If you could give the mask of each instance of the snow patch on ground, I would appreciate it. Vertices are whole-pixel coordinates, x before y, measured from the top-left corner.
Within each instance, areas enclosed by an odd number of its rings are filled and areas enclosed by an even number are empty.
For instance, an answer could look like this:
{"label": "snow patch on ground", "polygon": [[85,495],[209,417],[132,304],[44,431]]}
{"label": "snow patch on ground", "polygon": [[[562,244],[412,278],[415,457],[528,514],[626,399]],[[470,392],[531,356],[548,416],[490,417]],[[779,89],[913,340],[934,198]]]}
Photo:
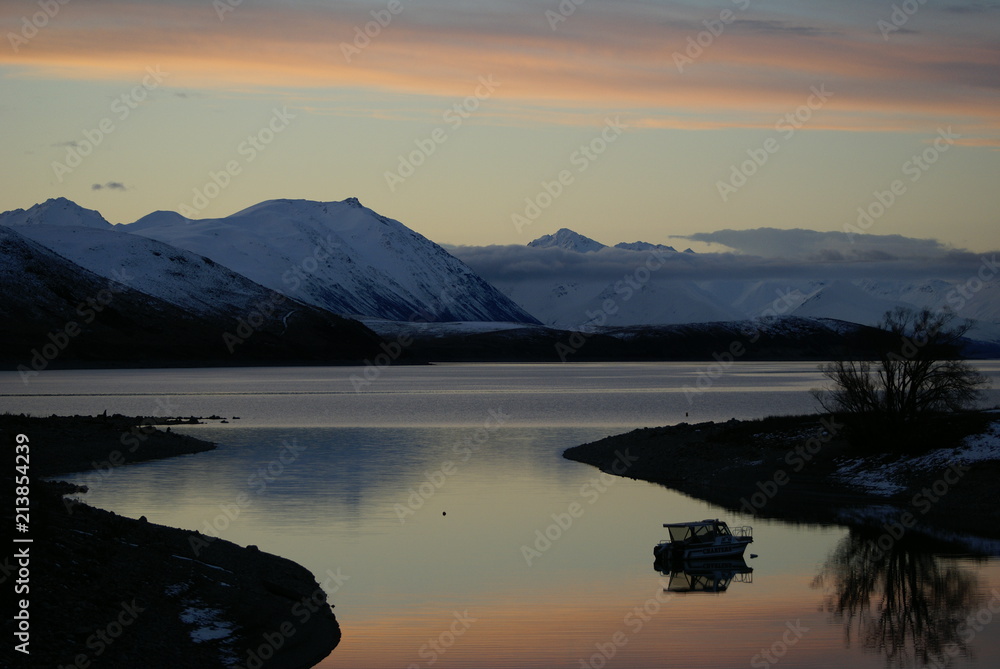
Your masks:
{"label": "snow patch on ground", "polygon": [[358,319],[367,327],[383,337],[424,335],[422,336],[444,336],[460,334],[475,334],[527,328],[543,328],[529,324],[514,322],[483,321],[431,322],[412,322],[365,318]]}
{"label": "snow patch on ground", "polygon": [[191,639],[197,643],[228,638],[234,631],[234,623],[220,619],[223,610],[219,609],[190,606],[180,613],[180,618],[183,623],[196,626],[190,633]]}
{"label": "snow patch on ground", "polygon": [[985,433],[966,437],[959,447],[938,449],[917,457],[903,457],[893,461],[884,461],[873,464],[871,459],[851,459],[843,461],[834,477],[842,482],[870,493],[887,497],[906,490],[907,486],[901,483],[915,471],[943,471],[952,465],[965,465],[992,460],[1000,460],[1000,420],[991,424]]}
{"label": "snow patch on ground", "polygon": [[835,473],[834,478],[853,487],[862,489],[866,492],[873,494],[887,497],[906,490],[906,486],[898,483],[898,476],[901,470],[898,463],[880,463],[873,466],[871,459],[852,459],[844,461]]}

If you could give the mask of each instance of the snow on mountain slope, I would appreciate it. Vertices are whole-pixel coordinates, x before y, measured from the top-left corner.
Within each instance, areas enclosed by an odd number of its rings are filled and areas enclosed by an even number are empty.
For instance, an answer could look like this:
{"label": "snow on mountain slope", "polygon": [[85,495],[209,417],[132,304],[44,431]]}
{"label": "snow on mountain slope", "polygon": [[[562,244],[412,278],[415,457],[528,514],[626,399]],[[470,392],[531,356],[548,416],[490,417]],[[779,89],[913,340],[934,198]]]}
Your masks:
{"label": "snow on mountain slope", "polygon": [[605,245],[590,238],[566,228],[562,228],[552,235],[545,235],[534,240],[528,243],[527,246],[535,248],[549,248],[556,247],[583,253],[594,252],[606,247]]}
{"label": "snow on mountain slope", "polygon": [[[118,274],[117,281],[90,271],[17,231],[56,227],[41,225],[20,227],[0,226],[0,315],[6,326],[0,329],[0,363],[18,369],[25,384],[51,365],[126,362],[130,365],[192,364],[231,364],[235,361],[358,361],[379,354],[381,341],[359,323],[342,319],[323,310],[289,300],[264,306],[251,294],[255,311],[248,311],[245,303],[236,311],[221,301],[214,310],[200,312],[136,289],[131,284],[145,283],[146,277]],[[275,295],[240,276],[237,281],[250,285],[260,295]],[[243,334],[238,318],[254,323],[251,335]],[[108,235],[117,233],[81,228],[64,228]],[[202,290],[212,291],[212,284],[202,284]],[[104,250],[120,250],[113,245]]]}
{"label": "snow on mountain slope", "polygon": [[858,285],[868,293],[892,301],[902,301],[920,308],[927,308],[932,310],[951,309],[961,318],[967,318],[978,322],[977,328],[981,328],[988,324],[994,324],[1000,331],[1000,286],[996,280],[983,282],[975,273],[965,280],[930,279],[921,281],[881,280],[859,280]]}
{"label": "snow on mountain slope", "polygon": [[[926,278],[920,278],[920,261],[905,258],[860,262],[846,262],[765,258],[727,253],[675,253],[671,247],[640,242],[591,247],[587,238],[566,228],[521,247],[513,246],[479,252],[470,247],[456,251],[502,291],[552,327],[577,327],[602,308],[603,301],[611,298],[614,312],[605,314],[608,326],[676,324],[781,315],[836,319],[867,325],[877,325],[887,311],[899,306],[914,309],[951,310],[960,318],[974,321],[970,337],[1000,342],[1000,281],[980,280],[979,275],[995,275],[996,257],[950,257],[947,262],[928,262]],[[640,290],[628,291],[628,301],[614,290],[616,270],[627,276],[641,266],[643,251],[667,259],[663,269],[650,273]]]}
{"label": "snow on mountain slope", "polygon": [[270,200],[221,219],[190,220],[159,211],[124,228],[128,231],[201,254],[267,287],[336,313],[391,319],[449,321],[468,320],[538,322],[446,250],[393,219],[386,218],[361,205],[354,197],[340,202],[320,202],[301,200]]}
{"label": "snow on mountain slope", "polygon": [[828,281],[792,280],[776,279],[750,280],[717,279],[699,282],[699,286],[720,301],[731,306],[749,318],[789,314],[826,285]]}
{"label": "snow on mountain slope", "polygon": [[617,281],[583,280],[540,286],[535,282],[496,282],[499,288],[529,311],[542,317],[545,324],[552,327],[573,329],[590,324],[621,326],[652,324],[673,324],[744,319],[744,314],[722,303],[690,281],[664,281],[630,282],[624,278]]}
{"label": "snow on mountain slope", "polygon": [[243,315],[259,302],[269,302],[272,291],[208,259],[158,241],[112,229],[102,229],[41,224],[18,227],[20,233],[95,274],[121,282],[134,289],[197,313],[226,312]]}
{"label": "snow on mountain slope", "polygon": [[652,244],[647,242],[638,241],[629,243],[622,242],[614,245],[614,248],[635,251],[652,251],[677,252],[674,247],[661,244]]}
{"label": "snow on mountain slope", "polygon": [[839,280],[831,282],[819,290],[792,312],[797,317],[830,318],[864,324],[874,324],[880,321],[885,312],[894,308],[896,303],[870,295],[850,281]]}
{"label": "snow on mountain slope", "polygon": [[97,211],[86,209],[65,198],[54,198],[25,210],[21,209],[0,213],[0,225],[15,227],[35,225],[41,223],[57,226],[82,227],[97,229],[110,229],[114,227]]}

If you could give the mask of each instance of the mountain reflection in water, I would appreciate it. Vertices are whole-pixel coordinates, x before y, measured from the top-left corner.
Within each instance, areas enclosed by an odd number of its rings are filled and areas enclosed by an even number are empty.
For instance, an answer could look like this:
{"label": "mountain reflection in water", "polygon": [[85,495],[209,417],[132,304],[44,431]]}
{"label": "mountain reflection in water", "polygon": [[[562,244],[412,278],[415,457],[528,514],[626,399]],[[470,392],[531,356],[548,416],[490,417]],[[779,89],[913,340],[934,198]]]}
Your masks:
{"label": "mountain reflection in water", "polygon": [[844,641],[847,648],[860,643],[865,650],[884,654],[887,667],[947,667],[955,657],[968,655],[968,646],[973,636],[966,622],[976,603],[978,577],[955,560],[929,552],[911,540],[893,541],[889,547],[873,533],[852,530],[835,548],[813,582],[813,587],[825,591],[823,609],[844,626]]}

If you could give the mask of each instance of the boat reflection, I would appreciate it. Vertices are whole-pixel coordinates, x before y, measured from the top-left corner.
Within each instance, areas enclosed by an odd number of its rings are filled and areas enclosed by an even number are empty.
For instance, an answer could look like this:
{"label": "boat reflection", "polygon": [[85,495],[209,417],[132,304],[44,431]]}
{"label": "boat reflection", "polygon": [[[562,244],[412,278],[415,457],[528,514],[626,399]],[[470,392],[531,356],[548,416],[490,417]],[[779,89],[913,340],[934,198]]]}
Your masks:
{"label": "boat reflection", "polygon": [[670,579],[665,591],[677,593],[724,593],[733,582],[752,583],[752,568],[747,565],[743,556],[731,558],[709,558],[690,560],[672,560],[666,557],[658,557],[654,562],[654,569]]}
{"label": "boat reflection", "polygon": [[886,667],[933,666],[949,666],[954,657],[968,655],[969,633],[967,621],[976,600],[978,577],[954,559],[942,556],[906,537],[902,540],[886,541],[887,536],[852,529],[832,552],[813,582],[813,587],[825,591],[823,607],[835,621],[844,625],[844,644],[849,648],[854,645],[885,655]]}

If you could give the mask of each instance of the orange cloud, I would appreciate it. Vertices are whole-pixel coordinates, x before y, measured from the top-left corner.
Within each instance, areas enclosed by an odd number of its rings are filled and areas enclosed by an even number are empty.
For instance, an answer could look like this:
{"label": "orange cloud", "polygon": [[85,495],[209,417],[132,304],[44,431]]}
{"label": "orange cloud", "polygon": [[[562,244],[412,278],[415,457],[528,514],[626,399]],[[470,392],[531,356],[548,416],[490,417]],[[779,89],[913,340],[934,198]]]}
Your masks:
{"label": "orange cloud", "polygon": [[[375,24],[366,9],[239,7],[219,20],[210,3],[194,6],[105,2],[69,7],[19,51],[0,50],[0,64],[21,77],[128,80],[151,64],[171,73],[168,85],[225,91],[246,90],[312,97],[314,109],[334,110],[323,98],[328,92],[461,98],[472,94],[479,76],[491,75],[499,82],[493,114],[503,122],[591,122],[594,113],[624,112],[640,127],[769,127],[777,114],[786,113],[807,102],[811,86],[824,84],[834,93],[811,128],[863,130],[914,130],[941,123],[985,125],[989,136],[1000,132],[995,112],[1000,86],[995,73],[996,44],[959,37],[929,40],[900,35],[889,44],[872,28],[819,30],[772,20],[736,18],[719,36],[705,37],[705,28],[694,16],[634,9],[612,13],[599,4],[551,30],[541,10],[495,16],[489,22],[470,11],[428,12],[407,6],[384,27]],[[19,16],[0,16],[9,29],[17,28]],[[383,113],[375,104],[367,113]]]}

